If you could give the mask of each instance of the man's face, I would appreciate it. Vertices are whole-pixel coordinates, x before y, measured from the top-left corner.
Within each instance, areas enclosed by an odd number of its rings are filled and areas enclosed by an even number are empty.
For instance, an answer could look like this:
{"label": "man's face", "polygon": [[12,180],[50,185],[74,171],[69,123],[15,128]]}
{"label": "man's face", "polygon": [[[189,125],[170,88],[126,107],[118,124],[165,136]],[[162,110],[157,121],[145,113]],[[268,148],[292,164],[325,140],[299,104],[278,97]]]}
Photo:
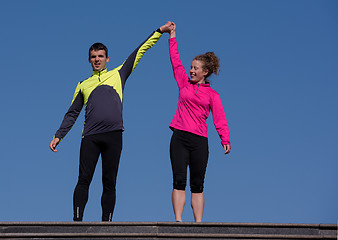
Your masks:
{"label": "man's face", "polygon": [[92,50],[90,53],[89,61],[91,64],[94,71],[100,71],[106,68],[106,63],[109,62],[109,57],[106,57],[106,53],[105,50],[96,50],[98,51]]}

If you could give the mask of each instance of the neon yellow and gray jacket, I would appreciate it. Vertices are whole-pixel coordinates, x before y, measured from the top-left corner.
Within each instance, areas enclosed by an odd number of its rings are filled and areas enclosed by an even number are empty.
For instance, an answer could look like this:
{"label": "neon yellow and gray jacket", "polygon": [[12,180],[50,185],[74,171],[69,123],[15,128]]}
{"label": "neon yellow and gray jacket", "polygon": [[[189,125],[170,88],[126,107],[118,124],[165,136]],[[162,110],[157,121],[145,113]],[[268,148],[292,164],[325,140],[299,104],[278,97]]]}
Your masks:
{"label": "neon yellow and gray jacket", "polygon": [[152,33],[142,44],[138,46],[130,56],[126,59],[122,65],[110,71],[106,69],[99,72],[93,70],[93,75],[87,79],[78,83],[73,98],[70,108],[65,115],[61,125],[54,135],[55,138],[63,139],[75,122],[84,104],[85,107],[85,122],[83,132],[83,136],[119,130],[124,130],[123,126],[122,111],[122,103],[124,87],[127,79],[133,71],[146,51],[149,49],[158,41],[162,34],[159,29]]}

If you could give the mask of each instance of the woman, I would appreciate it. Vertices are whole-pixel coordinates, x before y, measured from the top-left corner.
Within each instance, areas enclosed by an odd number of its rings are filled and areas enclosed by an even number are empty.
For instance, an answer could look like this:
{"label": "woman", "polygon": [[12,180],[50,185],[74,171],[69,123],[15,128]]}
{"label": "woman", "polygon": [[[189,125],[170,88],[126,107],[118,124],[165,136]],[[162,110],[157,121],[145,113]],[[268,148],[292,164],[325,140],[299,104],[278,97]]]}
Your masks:
{"label": "woman", "polygon": [[173,131],[170,146],[170,153],[173,175],[173,183],[172,202],[176,220],[181,223],[184,206],[186,201],[185,189],[186,185],[187,166],[189,166],[190,174],[191,204],[193,210],[195,222],[201,222],[203,217],[204,203],[203,187],[206,168],[208,160],[208,148],[207,127],[206,120],[209,114],[210,110],[212,111],[214,124],[221,139],[221,143],[225,150],[225,154],[229,153],[231,148],[230,143],[228,125],[219,94],[211,88],[207,78],[212,74],[218,74],[219,68],[219,60],[213,52],[209,52],[195,57],[192,62],[190,72],[190,80],[180,60],[176,40],[176,25],[172,23],[170,34],[169,44],[170,56],[175,78],[178,84],[179,90],[179,98],[176,112],[170,126]]}

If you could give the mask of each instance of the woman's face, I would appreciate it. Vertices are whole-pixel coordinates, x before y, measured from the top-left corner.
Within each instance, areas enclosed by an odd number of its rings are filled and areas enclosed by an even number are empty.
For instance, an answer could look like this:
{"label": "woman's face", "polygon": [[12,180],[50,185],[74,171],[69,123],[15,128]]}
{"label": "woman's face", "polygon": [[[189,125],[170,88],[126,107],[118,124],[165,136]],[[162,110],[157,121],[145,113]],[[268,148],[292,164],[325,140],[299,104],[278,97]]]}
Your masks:
{"label": "woman's face", "polygon": [[207,75],[208,71],[203,69],[203,62],[199,60],[193,60],[191,65],[190,74],[191,81],[195,83],[205,83],[205,76]]}

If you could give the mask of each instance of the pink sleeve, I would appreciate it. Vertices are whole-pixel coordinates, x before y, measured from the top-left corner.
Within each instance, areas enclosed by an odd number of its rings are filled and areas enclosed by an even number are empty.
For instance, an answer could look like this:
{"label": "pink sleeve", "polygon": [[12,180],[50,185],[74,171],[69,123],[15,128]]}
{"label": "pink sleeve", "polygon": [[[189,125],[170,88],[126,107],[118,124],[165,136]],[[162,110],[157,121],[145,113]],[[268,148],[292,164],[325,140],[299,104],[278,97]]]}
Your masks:
{"label": "pink sleeve", "polygon": [[219,94],[215,93],[212,97],[211,104],[211,109],[213,116],[213,121],[216,129],[221,139],[221,143],[223,147],[226,144],[230,144],[229,130],[225,114],[221,100]]}
{"label": "pink sleeve", "polygon": [[170,57],[174,74],[175,80],[177,81],[179,89],[185,86],[185,84],[187,84],[189,80],[189,78],[183,66],[179,57],[178,49],[177,44],[176,38],[170,38],[169,41],[169,45]]}

